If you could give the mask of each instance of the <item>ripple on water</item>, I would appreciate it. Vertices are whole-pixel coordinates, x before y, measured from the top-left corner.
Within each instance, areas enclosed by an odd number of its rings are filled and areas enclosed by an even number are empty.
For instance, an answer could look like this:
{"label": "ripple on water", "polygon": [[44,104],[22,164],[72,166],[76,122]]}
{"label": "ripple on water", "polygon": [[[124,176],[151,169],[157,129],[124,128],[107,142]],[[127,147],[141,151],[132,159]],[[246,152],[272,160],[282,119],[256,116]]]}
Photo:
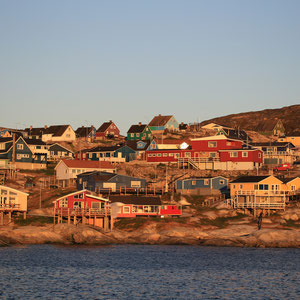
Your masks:
{"label": "ripple on water", "polygon": [[198,299],[296,299],[300,293],[300,262],[298,249],[265,249],[225,248],[182,246],[147,246],[137,245],[101,247],[58,247],[47,245],[7,248],[0,248],[0,298],[9,298],[76,299]]}

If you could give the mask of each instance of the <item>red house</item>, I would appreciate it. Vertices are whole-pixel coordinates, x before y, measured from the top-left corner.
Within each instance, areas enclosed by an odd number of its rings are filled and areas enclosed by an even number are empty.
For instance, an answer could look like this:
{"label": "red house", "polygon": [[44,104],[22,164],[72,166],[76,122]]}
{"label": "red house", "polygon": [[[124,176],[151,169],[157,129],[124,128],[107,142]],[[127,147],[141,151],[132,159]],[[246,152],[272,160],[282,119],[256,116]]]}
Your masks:
{"label": "red house", "polygon": [[72,218],[75,225],[76,224],[81,221],[83,224],[87,224],[105,228],[108,229],[109,217],[111,220],[111,213],[109,205],[109,200],[104,198],[93,195],[90,191],[86,190],[82,190],[64,196],[59,198],[54,201],[54,216],[58,223],[62,223],[64,219],[68,221],[68,224],[70,224]]}
{"label": "red house", "polygon": [[110,138],[119,137],[120,135],[120,131],[113,121],[111,119],[109,122],[105,122],[100,126],[96,132],[96,138],[100,138],[99,139],[107,137]]}
{"label": "red house", "polygon": [[182,216],[182,210],[180,206],[172,205],[162,205],[161,202],[160,197],[138,196],[131,195],[129,196],[110,196],[111,205],[112,209],[112,214],[113,218],[134,218],[140,216],[155,216],[159,217],[174,216]]}
{"label": "red house", "polygon": [[191,146],[186,149],[163,149],[147,151],[146,154],[146,161],[154,163],[176,163],[180,165],[189,167],[190,166],[197,169],[230,170],[249,170],[257,168],[262,164],[263,158],[263,152],[247,148],[248,149],[243,148],[243,141],[239,140],[230,139],[223,135],[209,137],[199,138],[191,140]]}

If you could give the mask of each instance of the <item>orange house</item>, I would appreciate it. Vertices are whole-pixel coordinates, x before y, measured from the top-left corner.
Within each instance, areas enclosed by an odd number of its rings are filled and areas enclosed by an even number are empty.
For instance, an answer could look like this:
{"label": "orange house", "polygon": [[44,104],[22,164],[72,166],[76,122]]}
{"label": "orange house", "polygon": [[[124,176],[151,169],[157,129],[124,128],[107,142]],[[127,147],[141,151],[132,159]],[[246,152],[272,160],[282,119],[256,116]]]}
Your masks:
{"label": "orange house", "polygon": [[286,204],[289,200],[290,196],[299,193],[300,185],[300,177],[293,178],[279,179],[272,175],[266,176],[243,176],[238,178],[230,183],[230,194],[231,196],[230,203],[233,208],[250,209],[266,209],[270,210],[285,209]]}

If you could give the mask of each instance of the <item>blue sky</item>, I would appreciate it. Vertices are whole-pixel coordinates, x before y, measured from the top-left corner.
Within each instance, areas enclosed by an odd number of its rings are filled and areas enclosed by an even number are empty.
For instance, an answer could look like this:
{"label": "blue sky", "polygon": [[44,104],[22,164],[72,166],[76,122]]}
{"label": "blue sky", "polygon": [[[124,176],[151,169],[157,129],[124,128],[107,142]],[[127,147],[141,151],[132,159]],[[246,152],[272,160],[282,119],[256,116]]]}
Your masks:
{"label": "blue sky", "polygon": [[38,126],[61,124],[71,124],[74,129],[82,125],[93,125],[98,128],[104,121],[114,120],[124,134],[132,124],[147,123],[157,114],[174,114],[178,121],[193,122],[234,113],[281,107],[300,103],[300,1],[253,0],[249,1],[212,0],[180,1],[172,0],[80,1],[72,0],[30,1],[0,0],[0,91],[1,111],[0,126],[24,128],[31,125]]}

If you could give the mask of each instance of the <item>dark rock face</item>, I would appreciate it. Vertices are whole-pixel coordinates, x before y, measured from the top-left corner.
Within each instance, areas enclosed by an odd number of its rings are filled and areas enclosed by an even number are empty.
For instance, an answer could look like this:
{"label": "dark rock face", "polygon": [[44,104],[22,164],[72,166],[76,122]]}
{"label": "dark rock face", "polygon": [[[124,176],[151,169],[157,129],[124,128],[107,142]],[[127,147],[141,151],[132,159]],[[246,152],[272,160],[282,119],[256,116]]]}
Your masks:
{"label": "dark rock face", "polygon": [[219,117],[208,120],[201,123],[202,126],[210,123],[214,123],[224,125],[235,128],[239,128],[245,130],[250,130],[260,132],[265,132],[272,131],[278,120],[281,120],[285,129],[287,135],[300,135],[300,130],[299,126],[300,122],[300,105],[294,105],[292,106],[285,107],[278,109],[268,109],[260,111],[235,114],[232,114],[227,116]]}

